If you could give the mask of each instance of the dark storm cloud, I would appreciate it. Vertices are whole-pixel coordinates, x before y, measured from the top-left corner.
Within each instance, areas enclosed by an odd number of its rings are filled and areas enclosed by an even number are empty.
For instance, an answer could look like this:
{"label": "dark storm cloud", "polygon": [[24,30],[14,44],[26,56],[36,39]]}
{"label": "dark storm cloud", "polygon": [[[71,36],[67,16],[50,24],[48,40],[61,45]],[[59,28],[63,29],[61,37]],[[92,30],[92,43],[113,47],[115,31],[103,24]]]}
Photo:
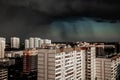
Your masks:
{"label": "dark storm cloud", "polygon": [[[63,41],[65,40],[72,41],[73,39],[78,40],[87,36],[86,40],[91,40],[90,36],[94,36],[94,39],[96,39],[96,37],[92,23],[90,22],[91,20],[82,19],[81,17],[87,17],[94,19],[97,22],[117,23],[115,21],[120,19],[120,0],[77,0],[0,0],[0,36],[19,36],[23,38],[26,38],[26,36],[38,36],[46,38],[50,38],[54,40],[56,40],[56,38],[57,37],[57,40]],[[55,28],[57,27],[58,35],[56,35],[54,34],[56,37],[54,37],[52,33],[51,34],[51,29],[53,29],[52,31],[55,32],[57,32],[51,27],[51,24],[55,22],[56,20],[61,21],[63,22],[66,18],[72,21],[70,23],[68,20],[64,21],[68,23],[66,24],[61,24],[57,26]],[[79,24],[75,22],[78,20],[74,20],[73,18],[77,18],[80,17],[78,21],[85,21],[85,23],[78,22],[82,24]],[[115,30],[119,33],[119,30],[116,28]],[[87,23],[87,25],[84,24]],[[68,26],[72,25],[71,26],[71,27]],[[86,33],[86,35],[83,34]]]}
{"label": "dark storm cloud", "polygon": [[[42,38],[43,37],[43,33],[44,33],[49,30],[48,24],[52,21],[50,20],[49,20],[47,16],[44,15],[43,17],[42,13],[40,16],[37,11],[33,11],[30,9],[22,8],[24,7],[12,6],[0,5],[0,36],[10,37],[11,36],[15,36],[22,37],[24,40],[26,37],[33,36],[39,36],[40,38],[40,34]],[[47,25],[46,27],[42,28],[41,27],[42,24],[42,27],[46,25]]]}
{"label": "dark storm cloud", "polygon": [[20,6],[33,9],[34,10],[39,10],[37,11],[42,12],[48,15],[55,16],[60,17],[58,16],[62,16],[64,17],[69,15],[70,16],[76,15],[79,16],[83,15],[84,16],[90,16],[95,17],[93,16],[97,17],[96,16],[104,18],[111,18],[109,17],[114,18],[114,17],[116,18],[120,17],[119,15],[120,13],[120,1],[118,0],[1,0],[1,3],[5,5],[9,5]]}

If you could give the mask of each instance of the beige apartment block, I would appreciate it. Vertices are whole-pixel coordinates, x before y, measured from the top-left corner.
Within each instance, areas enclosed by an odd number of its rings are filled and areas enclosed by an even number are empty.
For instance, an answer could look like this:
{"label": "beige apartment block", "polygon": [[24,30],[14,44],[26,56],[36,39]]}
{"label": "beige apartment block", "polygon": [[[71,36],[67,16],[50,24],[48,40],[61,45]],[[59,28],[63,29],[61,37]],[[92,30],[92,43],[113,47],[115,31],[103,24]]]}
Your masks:
{"label": "beige apartment block", "polygon": [[116,55],[110,58],[96,58],[96,79],[99,80],[120,80],[119,78],[120,74],[120,56],[118,55]]}
{"label": "beige apartment block", "polygon": [[64,49],[40,49],[38,52],[38,80],[81,80],[81,75],[82,77],[81,70],[84,67],[80,67],[82,66],[81,63],[81,56],[80,52],[81,53],[79,49],[77,50],[73,50],[73,48],[65,48],[67,49],[62,50]]}

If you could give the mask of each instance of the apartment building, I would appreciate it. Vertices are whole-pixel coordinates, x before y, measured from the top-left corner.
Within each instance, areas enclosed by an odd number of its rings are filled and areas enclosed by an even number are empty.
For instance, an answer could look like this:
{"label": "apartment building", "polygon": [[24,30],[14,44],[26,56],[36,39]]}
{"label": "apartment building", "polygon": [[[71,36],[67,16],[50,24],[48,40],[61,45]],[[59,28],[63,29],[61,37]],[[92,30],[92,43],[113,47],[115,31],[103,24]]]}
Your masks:
{"label": "apartment building", "polygon": [[29,74],[29,73],[37,71],[37,53],[38,53],[36,49],[27,49],[23,51],[23,74]]}
{"label": "apartment building", "polygon": [[4,58],[5,52],[5,45],[6,41],[1,39],[0,40],[0,58]]}
{"label": "apartment building", "polygon": [[47,45],[50,45],[51,44],[51,40],[47,39],[43,39],[36,37],[30,37],[29,39],[25,39],[25,49],[34,48],[41,48],[43,45],[43,47]]}
{"label": "apartment building", "polygon": [[103,45],[97,45],[96,48],[96,56],[97,54],[95,61],[95,67],[96,65],[95,70],[96,76],[96,80],[120,80],[119,76],[120,78],[120,56],[117,52],[116,54],[115,45],[107,45],[101,44]]}
{"label": "apartment building", "polygon": [[9,69],[5,68],[0,67],[0,80],[8,80],[8,70]]}
{"label": "apartment building", "polygon": [[95,70],[96,66],[95,66],[96,52],[96,47],[93,45],[86,47],[86,51],[85,56],[86,60],[85,64],[86,68],[85,71],[86,69],[86,76],[85,80],[95,80],[96,73],[95,72],[96,68]]}
{"label": "apartment building", "polygon": [[72,48],[61,48],[59,49],[39,49],[38,52],[38,80],[81,80],[82,73],[81,72],[82,65],[81,62],[81,54],[80,49],[75,50]]}
{"label": "apartment building", "polygon": [[39,49],[38,52],[38,80],[86,80],[95,79],[95,46],[90,46],[88,47],[79,47],[71,48],[69,47],[56,49],[52,48],[48,49]]}
{"label": "apartment building", "polygon": [[59,48],[55,48],[39,49],[38,52],[38,80],[120,80],[120,59],[120,55],[116,54],[115,51],[115,46],[111,45],[96,45],[92,44],[94,45],[81,46],[73,48],[69,47]]}
{"label": "apartment building", "polygon": [[15,48],[19,49],[20,47],[20,38],[16,37],[11,37],[11,48]]}
{"label": "apartment building", "polygon": [[9,59],[0,59],[0,80],[8,80],[8,69],[9,63]]}
{"label": "apartment building", "polygon": [[120,55],[116,55],[108,58],[96,58],[96,80],[120,80]]}

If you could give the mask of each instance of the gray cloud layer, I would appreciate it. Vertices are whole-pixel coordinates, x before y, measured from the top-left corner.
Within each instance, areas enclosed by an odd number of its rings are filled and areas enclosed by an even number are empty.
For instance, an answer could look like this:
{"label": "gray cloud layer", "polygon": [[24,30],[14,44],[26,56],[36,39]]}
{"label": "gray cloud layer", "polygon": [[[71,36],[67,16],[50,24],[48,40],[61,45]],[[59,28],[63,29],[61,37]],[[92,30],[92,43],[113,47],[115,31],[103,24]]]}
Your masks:
{"label": "gray cloud layer", "polygon": [[[96,20],[101,22],[104,20],[100,18],[103,18],[108,20],[116,19],[120,19],[120,0],[98,0],[0,0],[0,36],[19,36],[23,38],[23,39],[27,36],[39,36],[45,38],[51,38],[54,40],[55,40],[54,36],[51,35],[54,35],[49,33],[51,33],[51,29],[50,24],[59,19],[62,21],[63,20],[66,18],[70,17],[90,17],[99,18],[99,20]],[[69,37],[68,33],[65,32],[68,30],[68,27],[64,26],[66,27],[58,27],[59,31],[60,29],[60,34],[58,40],[60,41],[67,40],[71,40],[71,37]],[[86,26],[87,25],[83,25],[84,28],[79,28],[73,25],[72,28],[73,30],[72,31],[74,35],[75,35],[80,34],[79,33],[78,29],[79,30],[82,32],[82,30],[87,29]],[[87,33],[92,35],[93,36],[95,34],[92,27],[91,23],[87,23],[89,24],[89,30]],[[76,40],[79,38],[79,35],[76,38],[75,36]],[[73,18],[69,18],[71,19]]]}
{"label": "gray cloud layer", "polygon": [[22,7],[28,8],[39,11],[40,12],[42,12],[48,15],[57,16],[72,15],[77,15],[81,16],[79,15],[92,16],[99,16],[103,17],[108,16],[113,17],[113,15],[118,17],[120,12],[120,1],[118,0],[1,0],[1,3],[5,5],[19,6],[19,7],[23,6]]}

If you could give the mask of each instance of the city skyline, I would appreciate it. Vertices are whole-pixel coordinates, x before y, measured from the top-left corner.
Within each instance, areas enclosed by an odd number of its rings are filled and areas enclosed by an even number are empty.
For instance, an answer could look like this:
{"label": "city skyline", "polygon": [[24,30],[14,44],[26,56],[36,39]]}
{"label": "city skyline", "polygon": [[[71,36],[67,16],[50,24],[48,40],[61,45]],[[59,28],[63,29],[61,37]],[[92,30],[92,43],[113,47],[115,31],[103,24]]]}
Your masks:
{"label": "city skyline", "polygon": [[25,40],[25,45],[21,46],[19,46],[20,41],[18,37],[12,37],[10,38],[11,42],[10,45],[5,45],[6,41],[6,38],[0,37],[0,79],[3,80],[22,80],[54,80],[52,79],[58,80],[62,80],[60,79],[67,80],[95,80],[93,79],[105,80],[109,79],[110,80],[119,80],[120,78],[120,52],[120,44],[118,43],[107,43],[103,42],[97,43],[98,42],[89,43],[91,42],[63,43],[51,43],[51,40],[47,39],[36,38],[36,37],[30,38]]}

